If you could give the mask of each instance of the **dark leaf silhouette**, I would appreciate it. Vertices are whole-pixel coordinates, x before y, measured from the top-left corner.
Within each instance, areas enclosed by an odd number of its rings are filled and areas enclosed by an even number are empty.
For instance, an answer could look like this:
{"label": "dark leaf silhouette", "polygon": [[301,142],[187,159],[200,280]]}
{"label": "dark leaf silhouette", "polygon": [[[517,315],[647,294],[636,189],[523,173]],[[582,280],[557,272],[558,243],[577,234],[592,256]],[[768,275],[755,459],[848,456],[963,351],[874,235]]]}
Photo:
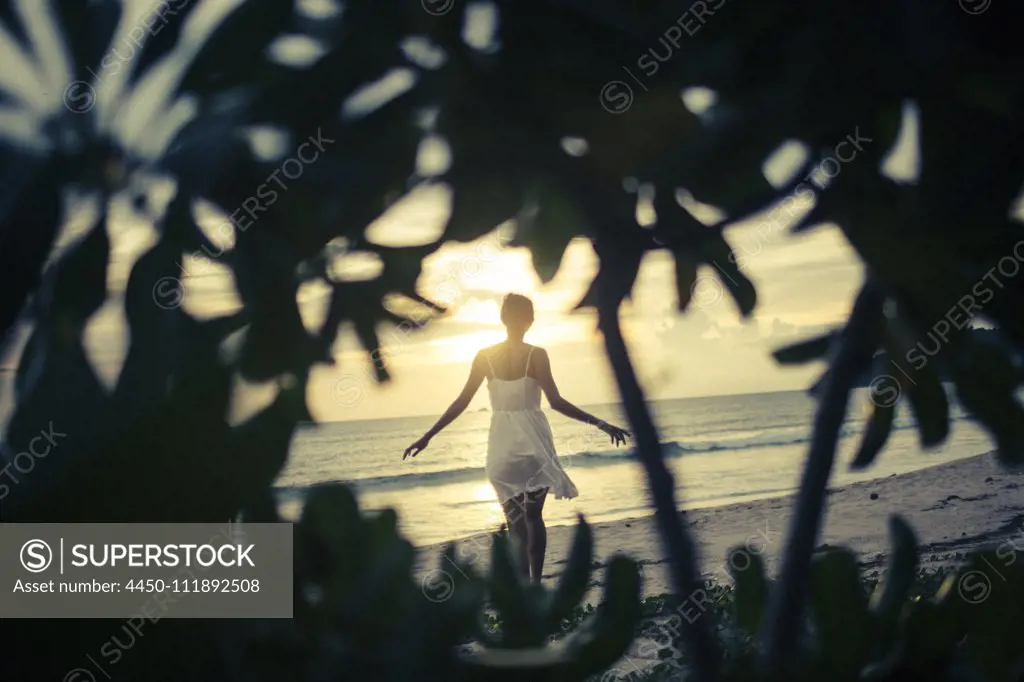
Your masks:
{"label": "dark leaf silhouette", "polygon": [[896,410],[895,404],[887,405],[874,402],[870,416],[857,452],[850,464],[851,469],[863,469],[869,467],[884,447],[891,432]]}
{"label": "dark leaf silhouette", "polygon": [[40,273],[61,225],[63,211],[60,190],[50,177],[51,169],[38,176],[36,181],[17,199],[15,208],[5,217],[0,225],[0,270],[5,294],[0,301],[0,334],[6,334],[17,317],[28,297],[38,285]]}
{"label": "dark leaf silhouette", "polygon": [[[797,231],[834,224],[864,264],[867,279],[843,330],[775,352],[782,365],[826,359],[809,451],[779,581],[769,590],[762,573],[736,575],[738,616],[760,645],[747,670],[767,674],[804,659],[799,637],[809,585],[818,659],[792,671],[822,678],[911,679],[945,679],[953,650],[991,679],[1010,679],[1019,646],[1009,637],[1021,617],[1018,583],[970,614],[945,590],[907,606],[917,555],[909,525],[893,520],[894,550],[884,585],[865,616],[848,553],[813,556],[848,398],[875,362],[899,361],[931,335],[944,343],[925,365],[893,378],[907,400],[924,448],[945,442],[952,424],[943,381],[995,440],[1005,465],[1024,459],[1024,414],[1017,398],[1024,330],[1019,219],[1011,218],[1021,188],[1020,4],[892,3],[871,7],[814,3],[718,7],[699,14],[699,31],[670,41],[680,10],[643,3],[416,3],[388,8],[363,0],[343,4],[240,1],[193,51],[184,29],[217,3],[162,2],[133,27],[124,27],[122,2],[54,0],[36,14],[56,26],[28,26],[30,2],[0,4],[0,23],[35,72],[0,82],[0,164],[5,190],[0,197],[0,335],[29,335],[16,361],[14,410],[3,431],[3,459],[43,429],[54,429],[60,445],[3,499],[4,521],[219,520],[245,511],[275,519],[273,488],[299,421],[311,421],[305,395],[311,371],[331,357],[340,329],[352,329],[383,382],[391,339],[420,328],[444,308],[418,287],[424,259],[447,242],[472,242],[511,221],[543,284],[556,276],[573,237],[592,239],[600,269],[577,307],[594,307],[647,477],[674,587],[686,594],[700,585],[695,546],[675,504],[677,489],[618,324],[619,306],[631,295],[647,251],[671,251],[680,312],[709,286],[732,297],[741,316],[751,316],[759,298],[745,260],[726,240],[732,227],[761,213]],[[220,628],[161,624],[116,677],[244,679],[460,679],[581,679],[600,674],[628,649],[639,614],[637,566],[621,556],[608,563],[603,610],[558,647],[545,640],[585,594],[591,540],[584,525],[555,596],[517,581],[510,548],[499,542],[486,579],[469,570],[449,601],[433,604],[411,578],[414,554],[390,511],[364,519],[349,491],[334,486],[309,493],[296,529],[296,623],[239,625],[228,645]],[[158,237],[130,269],[123,300],[130,345],[111,392],[82,346],[82,330],[104,304],[120,302],[109,260],[120,208],[162,182],[171,189],[170,204],[139,200]],[[443,184],[452,192],[451,211],[440,237],[423,246],[381,246],[367,241],[367,228],[415,190]],[[239,309],[197,320],[182,256],[204,253],[239,299]],[[112,117],[84,110],[67,88],[103,73],[122,48],[132,51],[125,93],[113,93]],[[170,99],[143,129],[129,131],[127,107],[172,56],[183,67]],[[680,633],[697,679],[719,679],[721,660],[710,614]],[[504,617],[502,634],[485,635],[486,655],[462,660],[454,653],[478,613],[486,584]],[[30,644],[85,641],[105,629],[85,621],[62,624],[60,634],[19,627],[9,649],[29,652]],[[872,465],[893,428],[895,406],[877,402],[853,465]],[[228,424],[228,411],[245,380],[277,384],[277,399],[240,424]],[[33,665],[25,679],[62,678],[81,664],[82,646],[14,659]],[[913,141],[903,110],[915,112],[918,171],[909,182],[884,174],[897,140]],[[378,256],[382,272],[356,283],[333,273],[338,247]],[[193,214],[199,204],[213,205],[233,221],[231,247],[202,233]],[[297,298],[307,283],[331,292],[321,327],[308,330]],[[626,181],[654,192],[655,223],[641,226]],[[776,150],[796,142],[805,153],[781,181],[769,167]],[[984,343],[963,332],[963,320],[981,315],[999,329],[1000,343]],[[720,210],[722,220],[706,226],[676,199],[681,191]],[[64,210],[82,200],[98,204],[96,224],[84,226]],[[46,82],[60,53],[69,57],[67,83]],[[300,148],[311,137],[330,141],[312,162]],[[422,153],[427,138],[446,147],[442,164]],[[671,46],[667,56],[641,68],[637,58]],[[67,109],[39,109],[63,92]],[[119,45],[120,27],[143,41]],[[71,226],[85,229],[53,252]],[[268,135],[287,149],[267,154]]]}
{"label": "dark leaf silhouette", "polygon": [[834,332],[829,334],[793,344],[776,350],[773,355],[777,362],[784,365],[795,364],[800,364],[819,359],[826,359],[833,344],[838,339],[838,334]]}
{"label": "dark leaf silhouette", "polygon": [[[145,77],[153,66],[158,63],[176,48],[180,41],[183,28],[195,9],[202,4],[198,2],[186,2],[180,0],[176,3],[169,4],[163,12],[158,11],[156,17],[151,15],[145,18],[157,25],[148,31],[143,45],[136,58],[132,62],[132,76],[135,81]],[[159,11],[165,8],[158,6]]]}
{"label": "dark leaf silhouette", "polygon": [[[55,4],[60,24],[66,31],[65,39],[70,50],[77,81],[91,82],[92,78],[89,69],[97,65],[104,69],[103,57],[110,55],[111,40],[122,16],[122,2],[118,0],[88,0],[84,2],[76,2],[72,0],[57,0]],[[114,57],[108,57],[109,62]]]}
{"label": "dark leaf silhouette", "polygon": [[273,0],[266,4],[246,2],[240,5],[223,19],[195,57],[179,86],[179,92],[203,95],[230,89],[234,84],[249,84],[262,69],[266,73],[269,67],[263,57],[263,52],[267,45],[286,28],[294,11],[294,0]]}
{"label": "dark leaf silhouette", "polygon": [[911,409],[919,426],[920,443],[923,448],[934,447],[944,442],[949,432],[949,407],[947,397],[936,373],[926,366],[922,371],[916,372],[913,379],[914,383],[907,387]]}

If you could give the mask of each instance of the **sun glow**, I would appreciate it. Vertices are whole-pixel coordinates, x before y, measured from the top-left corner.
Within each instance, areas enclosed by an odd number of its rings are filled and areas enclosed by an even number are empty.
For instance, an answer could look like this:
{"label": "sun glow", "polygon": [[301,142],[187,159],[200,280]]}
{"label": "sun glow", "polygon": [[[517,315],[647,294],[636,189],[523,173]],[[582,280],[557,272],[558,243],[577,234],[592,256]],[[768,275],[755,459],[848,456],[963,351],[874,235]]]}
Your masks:
{"label": "sun glow", "polygon": [[493,329],[459,335],[431,341],[428,345],[433,347],[440,351],[442,357],[436,361],[440,362],[452,362],[463,363],[472,360],[480,350],[501,342],[505,337],[504,331],[500,329]]}
{"label": "sun glow", "polygon": [[501,326],[500,317],[500,303],[495,300],[481,300],[473,298],[457,308],[449,319],[456,323],[467,323],[493,327],[497,328]]}
{"label": "sun glow", "polygon": [[472,491],[471,496],[472,500],[481,502],[490,501],[494,501],[495,497],[494,489],[488,482],[481,482]]}
{"label": "sun glow", "polygon": [[512,291],[529,295],[537,291],[540,283],[532,268],[530,253],[524,248],[515,248],[508,245],[510,238],[510,228],[504,225],[475,241],[463,244],[446,244],[425,259],[423,274],[418,287],[421,294],[450,308],[457,309],[479,298],[490,298]]}
{"label": "sun glow", "polygon": [[[500,320],[500,305],[498,301],[472,299],[450,316],[436,324],[458,329],[463,332],[447,333],[439,328],[433,337],[425,341],[425,353],[419,359],[424,362],[445,363],[462,363],[472,360],[481,349],[500,343],[506,338],[506,331]],[[534,325],[527,334],[525,340],[530,344],[548,347],[560,344],[594,340],[597,336],[593,313],[580,313],[569,316],[540,312]]]}
{"label": "sun glow", "polygon": [[474,502],[487,503],[487,525],[496,527],[500,524],[506,522],[500,504],[496,501],[494,488],[488,483],[484,482],[473,488],[470,494],[471,498]]}

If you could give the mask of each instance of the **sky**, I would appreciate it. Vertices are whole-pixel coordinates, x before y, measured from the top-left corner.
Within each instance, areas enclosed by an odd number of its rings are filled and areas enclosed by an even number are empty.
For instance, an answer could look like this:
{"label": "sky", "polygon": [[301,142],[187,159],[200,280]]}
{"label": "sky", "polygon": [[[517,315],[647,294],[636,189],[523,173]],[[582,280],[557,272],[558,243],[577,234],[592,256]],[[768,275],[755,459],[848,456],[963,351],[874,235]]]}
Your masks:
{"label": "sky", "polygon": [[[313,417],[326,421],[440,414],[464,385],[474,353],[505,338],[499,315],[501,297],[511,290],[533,298],[537,317],[525,340],[548,349],[556,381],[564,396],[580,405],[615,402],[617,397],[593,311],[571,312],[597,270],[597,260],[589,241],[580,237],[570,244],[557,275],[544,286],[533,271],[529,251],[504,244],[515,224],[507,224],[475,243],[447,244],[426,259],[418,288],[425,297],[450,302],[447,313],[414,332],[403,333],[392,325],[381,325],[380,334],[394,381],[379,386],[372,377],[369,359],[349,328],[343,327],[335,348],[336,366],[314,370],[307,395]],[[652,252],[644,258],[633,296],[622,308],[622,326],[640,377],[651,399],[799,389],[807,386],[821,367],[781,368],[769,357],[772,349],[843,322],[862,278],[860,265],[837,228],[826,227],[795,237],[782,230],[768,232],[757,223],[727,232],[734,249],[745,256],[745,271],[758,288],[758,305],[752,318],[744,323],[710,267],[702,266],[691,306],[684,314],[677,313],[672,258],[667,252]],[[221,265],[199,265],[186,258],[183,264],[184,310],[203,318],[238,310],[239,302]],[[112,386],[126,350],[120,297],[114,297],[95,315],[82,335],[95,370]],[[125,220],[114,234],[112,265],[108,282],[112,291],[122,290],[132,263],[153,241],[153,228]],[[408,234],[408,214],[431,217],[443,226],[444,204],[426,196],[370,228],[367,236],[382,241]],[[309,285],[300,291],[300,308],[310,329],[319,327],[329,292]],[[374,263],[361,255],[345,255],[338,256],[334,265],[344,278],[357,279],[374,274]],[[17,365],[16,356],[3,358],[3,398],[9,408],[10,370]],[[470,409],[486,406],[486,390],[479,391]]]}
{"label": "sky", "polygon": [[[314,376],[310,392],[324,419],[349,419],[439,413],[455,398],[467,378],[474,353],[505,338],[498,314],[502,296],[510,290],[533,298],[537,317],[525,340],[548,349],[556,382],[565,398],[580,404],[615,403],[617,395],[593,311],[571,312],[597,270],[597,259],[589,242],[581,238],[572,243],[554,280],[543,286],[532,269],[529,252],[520,248],[489,249],[503,242],[497,232],[478,243],[446,246],[427,259],[419,287],[423,295],[452,301],[448,314],[413,333],[382,334],[395,381],[381,387],[372,379],[368,360],[349,334],[342,337],[338,368]],[[742,323],[735,306],[708,266],[701,269],[690,310],[677,314],[672,257],[666,252],[652,252],[644,259],[632,300],[622,306],[622,324],[637,370],[650,398],[659,399],[805,388],[820,368],[782,369],[770,358],[771,349],[843,322],[862,278],[861,266],[834,226],[799,238],[757,230],[757,225],[730,231],[735,250],[749,253],[746,271],[758,288],[759,304],[751,319]],[[470,409],[486,406],[486,390],[479,391]]]}
{"label": "sky", "polygon": [[[386,323],[379,330],[393,381],[381,386],[373,379],[369,357],[345,325],[334,348],[335,366],[315,369],[306,395],[314,418],[329,421],[440,414],[461,390],[476,352],[505,338],[498,314],[502,296],[511,290],[533,298],[537,317],[525,340],[547,349],[561,394],[579,405],[609,403],[618,399],[593,311],[571,312],[598,268],[590,241],[580,237],[571,243],[555,278],[544,286],[534,272],[528,250],[506,245],[515,223],[508,223],[474,243],[445,245],[426,259],[418,288],[424,297],[448,302],[448,313],[407,334]],[[651,399],[802,389],[810,383],[822,367],[781,368],[769,356],[773,349],[843,322],[862,279],[862,268],[837,228],[828,226],[797,236],[753,222],[726,232],[758,290],[758,307],[745,323],[710,267],[702,265],[690,309],[678,314],[671,254],[651,251],[643,260],[633,298],[622,307],[622,326],[641,380]],[[368,240],[391,244],[412,241],[443,229],[447,192],[424,192],[385,215],[367,231]],[[187,257],[182,263],[183,309],[201,318],[230,313],[241,306],[222,265]],[[94,316],[82,335],[88,354],[99,375],[112,387],[125,354],[124,322],[120,298],[115,296]],[[110,290],[122,290],[132,263],[155,239],[155,230],[126,217],[114,232]],[[300,309],[309,329],[319,328],[330,292],[324,286],[308,285],[299,291]],[[375,274],[374,259],[355,253],[336,256],[333,267],[344,279],[361,279]],[[239,407],[238,420],[273,397],[269,387],[262,400],[259,389],[251,392],[249,405]],[[487,393],[481,388],[469,409],[485,407]],[[217,218],[209,216],[205,224],[210,234]],[[17,361],[7,357],[2,364],[11,369]]]}
{"label": "sky", "polygon": [[[394,382],[381,386],[371,378],[369,359],[348,329],[343,329],[335,348],[336,366],[317,368],[311,377],[307,397],[313,417],[325,421],[440,414],[462,388],[475,352],[504,338],[498,315],[501,297],[510,290],[533,298],[537,320],[525,339],[548,350],[562,395],[579,405],[616,402],[617,395],[592,311],[570,312],[596,272],[596,257],[587,239],[572,242],[554,280],[544,286],[533,271],[528,250],[506,245],[515,223],[507,223],[473,244],[448,244],[426,259],[418,287],[425,297],[450,302],[448,313],[414,334],[401,334],[383,325],[380,330]],[[646,255],[632,300],[622,306],[622,324],[639,376],[651,400],[806,388],[823,367],[781,368],[770,357],[771,350],[843,322],[863,277],[859,262],[836,226],[827,226],[796,236],[787,233],[785,219],[766,229],[766,214],[729,228],[726,234],[759,292],[754,316],[744,323],[709,266],[702,269],[690,310],[677,314],[672,257],[664,251]],[[367,229],[367,240],[386,245],[427,243],[441,235],[451,196],[444,186],[415,191]],[[184,309],[201,318],[231,312],[240,306],[222,265],[183,260]],[[113,386],[126,349],[120,300],[115,296],[89,323],[82,336],[96,372]],[[113,254],[109,283],[111,291],[121,291],[132,263],[155,239],[155,230],[118,205],[112,230]],[[888,175],[910,181],[916,173],[916,120],[911,106],[904,114],[904,131],[882,168]],[[808,151],[789,141],[764,163],[765,177],[780,186]],[[306,324],[315,329],[323,315],[328,293],[325,287],[309,286],[300,291],[300,307]],[[342,253],[334,259],[335,271],[348,280],[372,276],[378,265],[371,257]],[[2,78],[23,87],[41,74],[11,75],[21,63],[8,39],[0,32],[0,54],[12,67]],[[195,211],[199,224],[215,242],[231,244],[233,236],[216,236],[225,217],[202,205]],[[12,369],[17,365],[16,353],[0,359],[0,415],[10,409]],[[438,170],[446,166],[446,150],[436,140],[423,146],[420,163]],[[67,226],[62,244],[73,240],[89,222],[86,207]],[[682,94],[687,106],[700,111],[713,107],[713,98],[690,91]],[[700,220],[713,221],[715,209],[682,198]],[[376,92],[378,101],[404,87],[401,73]],[[41,69],[62,82],[59,56],[50,55]],[[6,112],[0,112],[0,129],[29,125]],[[642,200],[638,202],[638,222],[648,225],[654,218]],[[470,410],[486,405],[486,390],[479,391]],[[39,5],[17,0],[23,11],[33,12]],[[264,147],[280,146],[280,140],[267,138]],[[48,93],[60,107],[60,92]],[[197,45],[200,31],[190,29]]]}

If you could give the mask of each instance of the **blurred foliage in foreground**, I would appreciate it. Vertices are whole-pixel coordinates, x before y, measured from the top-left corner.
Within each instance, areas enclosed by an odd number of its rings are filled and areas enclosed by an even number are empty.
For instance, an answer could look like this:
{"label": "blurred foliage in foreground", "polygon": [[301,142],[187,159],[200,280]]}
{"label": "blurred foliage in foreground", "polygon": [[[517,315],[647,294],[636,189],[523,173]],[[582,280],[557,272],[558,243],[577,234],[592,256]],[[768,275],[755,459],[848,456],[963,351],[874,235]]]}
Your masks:
{"label": "blurred foliage in foreground", "polygon": [[847,549],[827,549],[815,555],[812,569],[810,614],[800,623],[799,652],[788,663],[787,669],[768,676],[759,674],[757,660],[758,647],[763,645],[761,623],[768,592],[774,587],[757,555],[743,570],[732,569],[734,584],[717,590],[713,608],[694,606],[700,600],[669,595],[644,601],[645,613],[654,616],[642,624],[640,634],[652,643],[647,649],[662,659],[662,663],[637,665],[627,656],[614,669],[620,676],[603,678],[654,682],[679,679],[686,666],[671,636],[681,614],[712,618],[727,657],[724,680],[751,681],[767,678],[797,681],[862,680],[881,682],[901,680],[1018,680],[1024,671],[1024,651],[1013,633],[1024,612],[1024,565],[1016,560],[1016,549],[1008,542],[995,549],[972,553],[960,569],[921,569],[913,531],[897,516],[889,521],[893,545],[882,579],[864,577],[855,555]]}
{"label": "blurred foliage in foreground", "polygon": [[[129,16],[117,0],[0,3],[9,64],[0,78],[0,332],[6,354],[16,358],[15,407],[4,434],[4,521],[218,521],[269,502],[297,422],[309,419],[305,388],[314,365],[330,364],[340,324],[349,324],[369,352],[380,381],[389,379],[377,326],[421,327],[448,302],[432,300],[416,289],[423,259],[447,241],[471,241],[514,219],[514,243],[528,248],[544,282],[558,270],[566,245],[576,235],[592,240],[601,268],[580,306],[598,308],[599,326],[647,476],[674,588],[680,595],[700,587],[699,560],[616,319],[646,252],[665,249],[674,256],[679,310],[686,310],[701,268],[711,267],[744,317],[757,305],[738,255],[723,236],[730,224],[759,217],[770,235],[834,223],[866,264],[864,285],[842,330],[778,351],[783,364],[825,359],[813,437],[777,586],[769,592],[758,635],[758,672],[774,675],[802,657],[804,606],[818,607],[811,580],[823,563],[812,562],[835,446],[852,388],[881,348],[913,367],[898,376],[885,367],[917,419],[923,448],[947,440],[949,403],[939,377],[952,376],[958,398],[994,436],[1002,462],[1024,462],[1024,409],[1014,395],[1021,377],[1015,355],[1024,344],[1020,226],[1012,216],[1021,187],[1024,7],[1018,2],[719,3],[710,13],[672,4],[574,1],[472,3],[243,1],[227,9],[215,0],[173,1]],[[450,679],[450,650],[440,644],[458,630],[410,615],[409,631],[375,620],[375,610],[339,605],[295,620],[300,630],[264,645],[258,653],[294,646],[307,654],[309,679],[330,679],[371,669],[354,662],[366,650],[399,679]],[[236,661],[247,625],[166,621],[133,647],[117,677],[142,679],[229,679],[252,673],[254,657]],[[355,591],[355,602],[402,574],[412,550],[390,530],[394,517],[338,528],[340,515],[310,537],[317,550],[299,556],[328,592]],[[119,626],[89,622],[17,623],[7,650],[22,652],[10,665],[53,678],[76,666]],[[407,248],[377,244],[367,238],[367,227],[412,191],[443,185],[451,193],[451,212],[441,233]],[[103,384],[83,348],[82,330],[105,304],[122,310],[130,346],[115,384]],[[179,263],[191,254],[223,268],[242,305],[230,314],[200,320],[181,305],[191,276]],[[498,574],[488,590],[510,589],[504,614],[523,620],[507,632],[521,644],[532,644],[569,602],[518,592]],[[155,241],[133,265],[122,291],[110,273],[111,240],[125,215],[155,227]],[[708,617],[682,624],[679,638],[699,679],[719,678],[725,659]],[[596,614],[593,633],[548,661],[569,676],[590,671],[579,662],[593,642],[614,642],[586,660],[605,661],[621,643],[619,632]],[[856,466],[871,466],[887,440],[898,401],[878,400]],[[918,172],[899,182],[881,171],[916,111]],[[304,284],[330,291],[325,321],[313,330],[302,322],[297,293]],[[276,400],[240,424],[227,419],[254,384],[277,384]],[[381,265],[377,276],[354,282],[334,270],[338,252],[361,253]],[[608,607],[629,613],[630,569],[624,559],[609,583]],[[45,459],[18,459],[42,428],[69,434]],[[801,150],[798,167],[770,182],[764,166],[784,144]],[[196,224],[199,205],[211,207],[233,223],[216,239]],[[984,343],[964,333],[963,318],[985,317],[999,332]],[[337,539],[366,543],[366,556],[328,561]],[[822,664],[859,666],[862,650],[827,648]],[[620,79],[636,63],[648,77],[641,92]],[[719,209],[716,222],[696,219],[695,201]],[[409,589],[386,594],[396,609],[411,607]],[[656,222],[637,222],[638,200],[650,201]],[[507,659],[485,656],[477,662],[496,676]],[[859,605],[852,577],[835,595]],[[848,559],[828,559],[831,571],[850,574]],[[444,163],[428,163],[426,148],[444,148]]]}

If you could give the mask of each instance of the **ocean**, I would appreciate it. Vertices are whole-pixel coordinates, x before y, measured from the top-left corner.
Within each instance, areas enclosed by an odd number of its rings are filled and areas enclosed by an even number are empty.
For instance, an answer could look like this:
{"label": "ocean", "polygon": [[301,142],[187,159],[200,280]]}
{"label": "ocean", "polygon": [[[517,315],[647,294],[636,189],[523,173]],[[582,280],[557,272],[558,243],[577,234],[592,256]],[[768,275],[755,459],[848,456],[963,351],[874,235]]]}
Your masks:
{"label": "ocean", "polygon": [[[402,532],[415,545],[422,546],[496,529],[503,518],[484,469],[490,413],[482,411],[463,414],[414,459],[402,461],[403,450],[436,421],[436,416],[323,423],[302,427],[294,438],[289,462],[276,484],[284,515],[294,517],[310,487],[341,481],[355,487],[362,510],[397,509]],[[652,401],[650,407],[659,430],[668,466],[675,476],[680,507],[708,507],[786,494],[796,490],[808,445],[814,401],[801,391]],[[574,500],[547,499],[544,515],[548,525],[569,525],[582,512],[590,522],[603,522],[652,514],[643,471],[629,446],[616,448],[602,432],[546,409],[562,464],[581,492]],[[901,401],[890,442],[868,471],[850,472],[847,464],[855,454],[869,405],[865,388],[853,395],[831,486],[907,472],[973,455],[994,448],[987,434],[954,403],[950,438],[943,447],[922,452],[908,405]],[[609,422],[629,427],[616,405],[591,405],[584,408]]]}

